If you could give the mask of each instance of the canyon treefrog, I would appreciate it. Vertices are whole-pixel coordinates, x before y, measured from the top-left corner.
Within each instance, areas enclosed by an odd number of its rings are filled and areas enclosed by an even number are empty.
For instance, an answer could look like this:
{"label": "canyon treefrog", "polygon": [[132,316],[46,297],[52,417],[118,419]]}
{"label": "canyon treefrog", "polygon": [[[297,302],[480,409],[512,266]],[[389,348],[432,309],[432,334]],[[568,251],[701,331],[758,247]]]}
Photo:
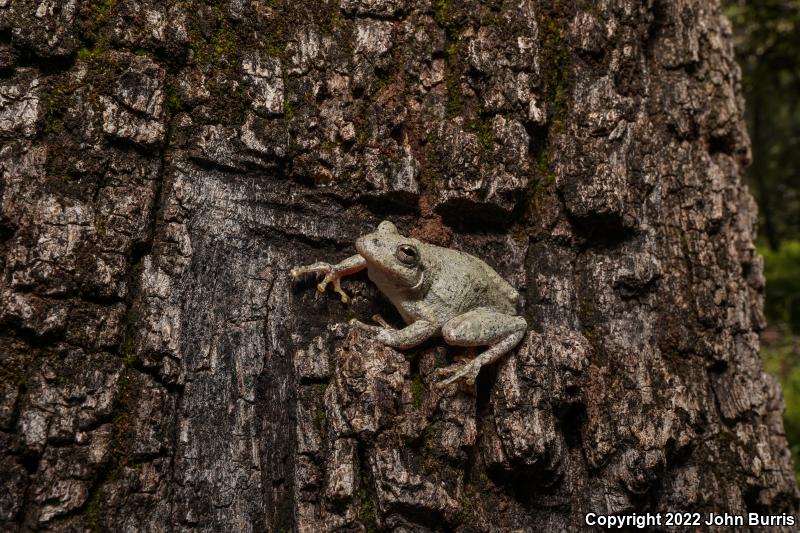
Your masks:
{"label": "canyon treefrog", "polygon": [[524,336],[527,326],[525,319],[517,315],[516,306],[519,296],[516,290],[483,261],[467,253],[430,244],[401,235],[393,223],[383,220],[375,232],[360,237],[354,244],[358,253],[335,265],[323,262],[291,269],[291,275],[296,278],[305,273],[325,274],[317,287],[322,293],[330,282],[345,304],[350,300],[339,284],[341,278],[367,268],[369,277],[397,309],[408,326],[402,329],[394,329],[382,322],[382,326],[373,326],[352,319],[352,324],[375,335],[376,340],[391,347],[405,349],[418,345],[432,336],[441,335],[448,344],[458,346],[491,346],[469,362],[437,369],[438,387],[442,388],[462,378],[470,384],[474,382],[482,366],[493,362],[516,346]]}

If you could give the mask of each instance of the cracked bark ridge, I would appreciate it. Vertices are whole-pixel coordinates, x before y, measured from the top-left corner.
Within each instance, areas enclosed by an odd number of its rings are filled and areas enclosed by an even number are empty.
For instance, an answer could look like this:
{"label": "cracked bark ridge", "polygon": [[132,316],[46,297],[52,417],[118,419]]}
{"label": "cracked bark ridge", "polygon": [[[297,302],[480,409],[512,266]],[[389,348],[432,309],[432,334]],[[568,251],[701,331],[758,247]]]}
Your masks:
{"label": "cracked bark ridge", "polygon": [[[761,368],[758,352],[764,279],[753,245],[755,205],[740,178],[750,156],[728,26],[715,1],[683,0],[584,2],[419,2],[396,0],[179,2],[0,0],[0,463],[0,524],[8,531],[376,531],[571,531],[583,529],[583,514],[663,511],[797,513],[798,495],[782,424],[780,388]],[[520,291],[530,331],[514,352],[481,373],[475,390],[432,388],[434,369],[475,354],[433,341],[402,354],[342,325],[378,313],[399,326],[399,317],[362,273],[344,282],[352,305],[287,278],[290,266],[351,255],[353,241],[389,217],[407,234],[482,256]]]}

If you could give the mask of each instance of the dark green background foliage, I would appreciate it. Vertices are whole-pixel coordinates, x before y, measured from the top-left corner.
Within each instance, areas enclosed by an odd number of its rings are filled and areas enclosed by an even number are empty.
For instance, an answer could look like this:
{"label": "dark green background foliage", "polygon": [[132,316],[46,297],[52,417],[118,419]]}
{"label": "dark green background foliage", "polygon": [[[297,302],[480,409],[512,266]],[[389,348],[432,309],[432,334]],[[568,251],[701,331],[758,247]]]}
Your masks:
{"label": "dark green background foliage", "polygon": [[764,256],[764,273],[767,281],[765,311],[769,326],[762,339],[762,352],[766,370],[779,376],[783,385],[786,405],[785,426],[795,460],[795,468],[800,480],[800,57],[800,0],[729,0],[726,4],[726,13],[733,23],[737,56],[742,69],[743,88],[746,101],[746,114],[752,142],[753,163],[748,173],[750,186],[759,204],[760,222],[759,252]]}
{"label": "dark green background foliage", "polygon": [[781,325],[792,335],[800,335],[800,241],[796,240],[782,241],[777,251],[765,246],[760,250],[764,258],[764,273],[768,282],[766,288],[766,307],[768,322],[775,326]]}
{"label": "dark green background foliage", "polygon": [[761,237],[775,251],[782,241],[796,239],[800,234],[800,184],[797,179],[800,168],[800,79],[800,0],[740,0],[730,1],[726,12],[733,22],[737,55],[742,69],[747,118],[752,142],[753,162],[749,175],[753,191],[759,203],[761,220]]}

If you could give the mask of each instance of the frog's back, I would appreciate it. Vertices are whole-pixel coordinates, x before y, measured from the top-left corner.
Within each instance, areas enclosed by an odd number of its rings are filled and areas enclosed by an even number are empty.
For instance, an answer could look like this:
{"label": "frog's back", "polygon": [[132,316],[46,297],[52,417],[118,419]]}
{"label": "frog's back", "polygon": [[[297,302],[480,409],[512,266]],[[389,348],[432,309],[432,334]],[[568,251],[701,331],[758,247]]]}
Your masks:
{"label": "frog's back", "polygon": [[445,248],[435,247],[437,260],[435,267],[438,271],[437,279],[431,289],[438,298],[448,302],[459,314],[478,307],[488,306],[509,314],[516,314],[516,305],[519,298],[518,292],[493,269],[481,259],[461,251]]}

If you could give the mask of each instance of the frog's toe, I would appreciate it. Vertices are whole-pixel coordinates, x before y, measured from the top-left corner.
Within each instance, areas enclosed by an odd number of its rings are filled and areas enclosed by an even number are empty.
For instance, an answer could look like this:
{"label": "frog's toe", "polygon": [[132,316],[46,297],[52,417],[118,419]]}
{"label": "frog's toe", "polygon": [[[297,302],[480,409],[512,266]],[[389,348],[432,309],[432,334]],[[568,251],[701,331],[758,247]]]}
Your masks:
{"label": "frog's toe", "polygon": [[328,263],[320,261],[309,265],[295,267],[290,270],[291,277],[298,278],[305,274],[311,273],[318,274],[327,274],[334,268]]}
{"label": "frog's toe", "polygon": [[460,364],[454,364],[449,366],[437,368],[435,371],[435,375],[439,380],[436,384],[436,388],[442,389],[458,380],[466,365]]}
{"label": "frog's toe", "polygon": [[451,365],[447,367],[442,367],[435,369],[436,377],[442,378],[450,376],[462,368],[463,365],[459,365]]}
{"label": "frog's toe", "polygon": [[[334,278],[333,281],[333,287],[335,293],[339,294],[341,302],[344,304],[349,304],[350,299],[346,292],[341,288],[340,278]],[[329,278],[326,276],[326,280]]]}
{"label": "frog's toe", "polygon": [[350,325],[364,331],[372,331],[374,327],[369,325],[362,322],[357,319],[351,319],[349,322]]}
{"label": "frog's toe", "polygon": [[435,373],[438,378],[444,378],[436,384],[436,388],[442,389],[462,379],[467,386],[474,386],[480,367],[470,363],[465,364],[456,364],[441,368],[436,369]]}
{"label": "frog's toe", "polygon": [[439,390],[442,390],[446,388],[457,381],[458,378],[455,376],[449,378],[441,380],[435,383],[435,388]]}

